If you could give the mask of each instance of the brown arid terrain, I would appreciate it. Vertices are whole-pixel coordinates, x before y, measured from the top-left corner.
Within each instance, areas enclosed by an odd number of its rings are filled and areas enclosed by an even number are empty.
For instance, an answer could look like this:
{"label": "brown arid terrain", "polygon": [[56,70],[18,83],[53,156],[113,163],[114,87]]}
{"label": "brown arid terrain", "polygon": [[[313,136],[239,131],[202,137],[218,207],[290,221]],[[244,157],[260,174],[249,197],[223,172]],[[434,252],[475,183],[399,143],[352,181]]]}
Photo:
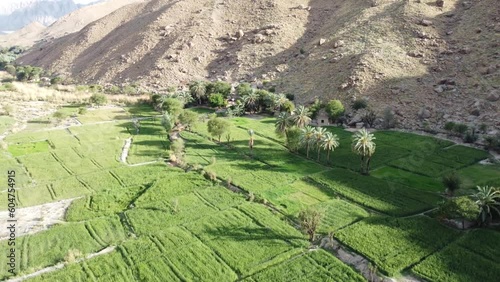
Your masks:
{"label": "brown arid terrain", "polygon": [[174,1],[170,0],[153,0],[126,6],[88,25],[79,32],[36,45],[28,54],[18,59],[19,63],[37,65],[83,82],[113,83],[138,82],[144,87],[161,91],[167,86],[185,84],[196,79],[261,82],[269,79],[279,92],[294,93],[298,103],[310,103],[317,97],[325,101],[334,97],[348,103],[357,98],[365,98],[373,108],[380,112],[389,106],[394,110],[402,127],[412,129],[425,127],[442,128],[445,121],[457,121],[478,125],[482,123],[490,125],[490,129],[500,129],[500,7],[497,0],[460,1],[454,0],[437,1],[431,0],[396,1],[392,0],[263,0],[249,1],[199,0]]}
{"label": "brown arid terrain", "polygon": [[49,26],[46,27],[37,22],[32,23],[24,28],[12,33],[4,35],[0,35],[0,46],[8,47],[16,45],[25,46],[31,46],[38,42],[45,42],[79,31],[88,24],[101,18],[126,5],[134,3],[144,2],[146,0],[111,0],[99,3],[81,8],[64,16]]}

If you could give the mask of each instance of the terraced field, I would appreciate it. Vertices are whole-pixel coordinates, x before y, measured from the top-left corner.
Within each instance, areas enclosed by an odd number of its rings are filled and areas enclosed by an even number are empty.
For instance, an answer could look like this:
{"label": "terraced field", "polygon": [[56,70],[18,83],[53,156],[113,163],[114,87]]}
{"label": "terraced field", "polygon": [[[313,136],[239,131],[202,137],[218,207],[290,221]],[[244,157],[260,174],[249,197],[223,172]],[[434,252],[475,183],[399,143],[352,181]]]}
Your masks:
{"label": "terraced field", "polygon": [[[323,152],[319,163],[305,158],[304,152],[291,155],[283,145],[283,140],[274,135],[274,118],[250,119],[233,117],[229,144],[211,141],[204,124],[200,123],[193,132],[183,131],[181,135],[185,142],[186,161],[216,175],[220,182],[208,181],[198,170],[187,171],[165,164],[163,157],[168,156],[169,142],[159,120],[149,108],[141,108],[92,110],[80,118],[82,125],[68,128],[27,130],[7,136],[7,149],[0,149],[0,170],[15,170],[18,188],[16,201],[21,208],[75,197],[62,220],[47,230],[17,237],[18,277],[63,263],[62,267],[26,280],[39,281],[367,281],[360,273],[334,256],[334,252],[322,249],[310,250],[305,235],[297,229],[297,214],[310,206],[323,212],[323,219],[318,230],[323,236],[331,232],[343,247],[366,257],[385,275],[396,276],[410,274],[432,281],[470,281],[474,276],[492,282],[499,274],[498,253],[498,231],[484,230],[465,232],[451,229],[420,213],[433,209],[442,198],[441,174],[457,169],[469,187],[481,183],[500,184],[500,166],[485,167],[476,163],[488,155],[484,152],[437,139],[390,131],[375,132],[377,147],[371,177],[358,174],[359,160],[350,150],[351,133],[337,128],[327,128],[340,137],[341,146],[331,155],[332,163],[328,165]],[[12,277],[7,271],[7,256],[0,257],[0,280]],[[126,164],[119,160],[127,138],[133,138]],[[256,132],[253,153],[248,149],[248,128]],[[131,117],[142,117],[139,133],[132,129]],[[7,208],[6,193],[1,191],[0,210]],[[228,181],[244,193],[235,193],[225,187]],[[8,245],[0,244],[0,253],[8,253]],[[488,272],[480,272],[485,265]],[[254,201],[248,201],[250,192]]]}

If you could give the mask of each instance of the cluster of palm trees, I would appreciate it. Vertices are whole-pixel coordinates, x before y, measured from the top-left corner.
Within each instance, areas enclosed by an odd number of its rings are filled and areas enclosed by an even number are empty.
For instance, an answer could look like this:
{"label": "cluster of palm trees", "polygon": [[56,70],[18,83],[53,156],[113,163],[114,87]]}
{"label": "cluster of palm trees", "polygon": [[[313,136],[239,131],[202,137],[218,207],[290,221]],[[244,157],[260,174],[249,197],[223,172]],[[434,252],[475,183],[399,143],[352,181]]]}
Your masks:
{"label": "cluster of palm trees", "polygon": [[315,148],[317,151],[317,161],[320,161],[320,156],[321,148],[327,152],[327,161],[330,162],[330,152],[333,151],[340,145],[338,136],[327,131],[322,127],[315,127],[307,126],[301,129],[300,142],[301,146],[306,148],[306,155],[309,159],[309,152],[311,148]]}
{"label": "cluster of palm trees", "polygon": [[292,113],[286,112],[281,112],[278,116],[275,126],[275,132],[280,136],[285,136],[288,140],[289,136],[289,132],[295,127],[300,129],[303,128],[311,122],[310,114],[311,114],[307,108],[303,106],[298,106],[298,107],[291,112]]}
{"label": "cluster of palm trees", "polygon": [[[320,151],[324,149],[327,153],[327,161],[330,162],[330,153],[336,149],[340,145],[338,136],[329,132],[324,128],[320,127],[312,127],[308,125],[311,121],[309,110],[303,106],[299,106],[291,113],[285,112],[281,112],[278,117],[275,126],[276,133],[280,136],[285,136],[288,148],[294,147],[292,143],[295,134],[299,134],[299,147],[305,148],[307,157],[309,158],[309,153],[312,148],[317,149],[317,160],[320,160]],[[369,175],[370,162],[376,148],[375,139],[374,135],[370,133],[365,129],[361,129],[353,135],[352,150],[361,157],[361,174]]]}

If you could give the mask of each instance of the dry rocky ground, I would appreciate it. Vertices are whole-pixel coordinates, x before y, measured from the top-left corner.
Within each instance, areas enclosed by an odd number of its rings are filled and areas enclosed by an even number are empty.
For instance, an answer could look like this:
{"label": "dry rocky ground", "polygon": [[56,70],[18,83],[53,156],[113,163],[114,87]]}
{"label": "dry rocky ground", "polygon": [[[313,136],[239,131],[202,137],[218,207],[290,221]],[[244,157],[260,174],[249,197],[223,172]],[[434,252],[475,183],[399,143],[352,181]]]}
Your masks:
{"label": "dry rocky ground", "polygon": [[47,27],[38,22],[34,22],[12,33],[4,35],[0,34],[0,47],[8,47],[18,45],[28,47],[40,41],[44,42],[52,40],[71,33],[77,32],[90,23],[101,18],[126,5],[143,1],[146,0],[110,0],[98,3],[78,9],[66,15]]}
{"label": "dry rocky ground", "polygon": [[37,45],[18,62],[37,65],[84,82],[116,83],[130,81],[139,82],[145,87],[162,91],[167,85],[184,84],[195,79],[220,79],[232,81],[253,81],[257,85],[268,79],[281,92],[294,93],[299,103],[312,102],[316,96],[324,100],[336,98],[349,102],[357,98],[365,98],[379,112],[389,106],[394,110],[402,127],[412,129],[420,128],[427,124],[440,129],[447,120],[479,125],[484,122],[492,128],[500,128],[500,9],[497,0],[466,1],[460,0],[446,0],[441,6],[441,1],[423,0],[398,1],[394,0],[262,0],[250,1],[198,0],[175,1],[167,0],[153,0],[127,6],[85,27],[79,32]]}

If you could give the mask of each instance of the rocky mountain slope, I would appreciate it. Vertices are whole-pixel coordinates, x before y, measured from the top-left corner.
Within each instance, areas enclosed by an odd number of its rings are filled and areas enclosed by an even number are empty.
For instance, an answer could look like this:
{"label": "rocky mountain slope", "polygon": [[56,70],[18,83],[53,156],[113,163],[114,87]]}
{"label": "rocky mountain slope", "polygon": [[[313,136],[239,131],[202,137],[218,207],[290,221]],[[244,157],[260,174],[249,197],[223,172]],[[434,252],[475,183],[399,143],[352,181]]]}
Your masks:
{"label": "rocky mountain slope", "polygon": [[2,12],[0,15],[0,29],[3,31],[14,31],[20,29],[33,22],[38,22],[46,26],[51,24],[61,17],[75,10],[79,9],[82,5],[76,3],[72,0],[31,0],[29,1],[15,1],[17,2],[7,1],[2,4]]}
{"label": "rocky mountain slope", "polygon": [[[80,30],[88,24],[103,17],[124,6],[133,3],[142,2],[145,0],[109,0],[107,1],[98,3],[83,7],[68,14],[60,18],[55,22],[46,28],[38,23],[33,23],[21,29],[7,35],[0,35],[0,46],[8,47],[13,45],[30,46],[39,41],[48,41]],[[33,28],[36,24],[37,28]]]}
{"label": "rocky mountain slope", "polygon": [[369,99],[369,104],[379,111],[388,106],[392,107],[403,127],[412,128],[427,126],[441,127],[447,120],[460,121],[478,124],[484,123],[500,128],[500,7],[497,0],[480,0],[476,1],[446,0],[442,6],[434,0],[266,0],[244,1],[210,0],[153,0],[143,3],[127,6],[85,27],[80,32],[38,45],[18,62],[41,66],[84,82],[114,83],[133,81],[153,89],[163,89],[168,85],[188,82],[194,79],[220,79],[232,81],[253,81],[272,80],[278,91],[294,93],[299,103],[312,102],[316,96],[324,100],[335,98],[348,102],[358,98]]}

